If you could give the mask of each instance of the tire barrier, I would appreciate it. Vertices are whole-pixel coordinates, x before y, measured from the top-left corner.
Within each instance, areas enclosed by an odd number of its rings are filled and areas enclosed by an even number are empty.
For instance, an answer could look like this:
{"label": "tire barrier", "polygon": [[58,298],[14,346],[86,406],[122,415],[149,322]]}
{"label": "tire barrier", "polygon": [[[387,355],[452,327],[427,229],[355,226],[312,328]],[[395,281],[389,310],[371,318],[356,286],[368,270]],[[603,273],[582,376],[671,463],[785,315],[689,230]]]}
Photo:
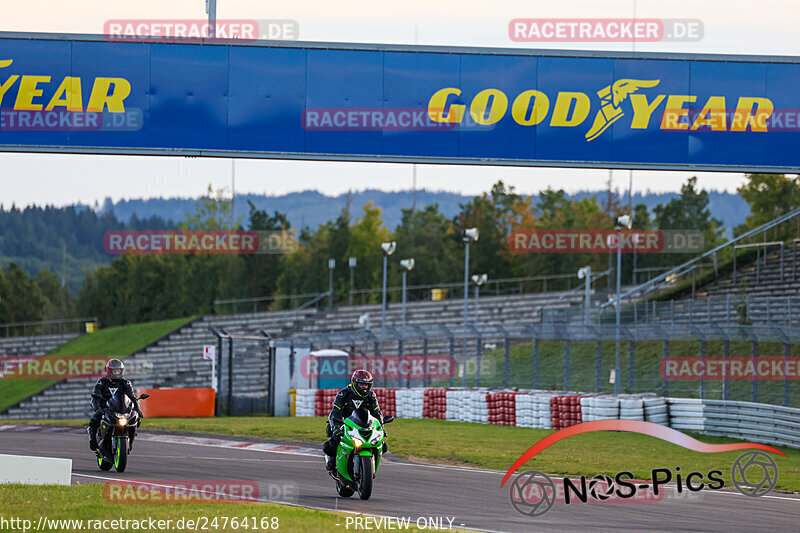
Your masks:
{"label": "tire barrier", "polygon": [[551,425],[553,429],[561,429],[583,422],[582,418],[581,405],[580,401],[582,397],[577,395],[567,395],[565,396],[555,396],[550,398],[551,418]]}
{"label": "tire barrier", "polygon": [[377,398],[381,411],[384,416],[397,416],[396,399],[396,391],[393,389],[375,389]]}
{"label": "tire barrier", "polygon": [[395,396],[397,408],[397,418],[423,418],[424,389],[418,388],[416,389],[396,389]]}
{"label": "tire barrier", "polygon": [[429,389],[424,390],[423,413],[423,418],[440,419],[445,419],[446,413],[446,399],[447,389]]}
{"label": "tire barrier", "polygon": [[491,424],[509,426],[516,426],[516,403],[515,399],[518,393],[510,392],[497,392],[487,394],[486,399],[488,410],[488,422]]}
{"label": "tire barrier", "polygon": [[[685,431],[690,431],[796,448],[800,448],[800,409],[746,402],[657,397],[651,394],[629,395],[598,395],[545,391],[491,391],[484,389],[416,389],[385,389],[376,391],[383,414],[402,418],[426,418],[542,429],[562,429],[581,422],[610,419],[643,420]],[[328,416],[337,390],[312,389],[297,389],[296,416]]]}

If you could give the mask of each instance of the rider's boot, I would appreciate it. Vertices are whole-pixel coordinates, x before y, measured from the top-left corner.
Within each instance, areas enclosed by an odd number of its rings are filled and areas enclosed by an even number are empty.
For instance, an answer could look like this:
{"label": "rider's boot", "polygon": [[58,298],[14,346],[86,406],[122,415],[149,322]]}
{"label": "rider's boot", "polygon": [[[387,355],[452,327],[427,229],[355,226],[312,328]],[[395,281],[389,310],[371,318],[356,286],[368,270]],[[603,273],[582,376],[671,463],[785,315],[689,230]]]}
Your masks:
{"label": "rider's boot", "polygon": [[335,470],[335,462],[334,457],[330,456],[331,455],[326,455],[326,469],[330,472],[336,471]]}
{"label": "rider's boot", "polygon": [[96,439],[96,433],[92,430],[91,426],[87,431],[89,435],[89,444],[90,450],[95,451],[97,450],[98,446]]}

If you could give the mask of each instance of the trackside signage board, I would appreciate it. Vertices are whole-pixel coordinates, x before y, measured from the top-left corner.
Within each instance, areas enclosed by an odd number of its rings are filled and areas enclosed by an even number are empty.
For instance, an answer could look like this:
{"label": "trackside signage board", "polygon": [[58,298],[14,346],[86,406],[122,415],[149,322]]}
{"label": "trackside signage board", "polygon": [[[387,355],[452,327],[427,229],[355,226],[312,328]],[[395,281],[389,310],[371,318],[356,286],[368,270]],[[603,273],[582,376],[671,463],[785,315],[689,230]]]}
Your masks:
{"label": "trackside signage board", "polygon": [[800,59],[791,58],[748,58],[744,56],[672,56],[508,50],[395,47],[301,43],[189,44],[107,42],[102,36],[2,35],[0,42],[0,150],[215,155],[317,159],[337,159],[531,165],[596,166],[746,170],[796,170],[800,165]]}

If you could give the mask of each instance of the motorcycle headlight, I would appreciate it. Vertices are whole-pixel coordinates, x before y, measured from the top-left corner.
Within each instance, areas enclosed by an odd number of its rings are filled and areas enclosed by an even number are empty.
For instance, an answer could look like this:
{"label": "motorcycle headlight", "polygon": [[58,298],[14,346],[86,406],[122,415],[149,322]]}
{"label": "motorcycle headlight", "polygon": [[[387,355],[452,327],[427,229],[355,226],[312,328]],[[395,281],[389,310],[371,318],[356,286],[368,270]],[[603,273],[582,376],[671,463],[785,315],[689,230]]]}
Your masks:
{"label": "motorcycle headlight", "polygon": [[371,444],[373,445],[377,445],[380,439],[380,436],[377,436],[371,440]]}
{"label": "motorcycle headlight", "polygon": [[355,438],[354,436],[353,440],[355,448],[359,448],[363,445],[363,441],[359,438]]}
{"label": "motorcycle headlight", "polygon": [[118,424],[123,427],[126,426],[128,421],[126,417],[123,416],[118,419]]}

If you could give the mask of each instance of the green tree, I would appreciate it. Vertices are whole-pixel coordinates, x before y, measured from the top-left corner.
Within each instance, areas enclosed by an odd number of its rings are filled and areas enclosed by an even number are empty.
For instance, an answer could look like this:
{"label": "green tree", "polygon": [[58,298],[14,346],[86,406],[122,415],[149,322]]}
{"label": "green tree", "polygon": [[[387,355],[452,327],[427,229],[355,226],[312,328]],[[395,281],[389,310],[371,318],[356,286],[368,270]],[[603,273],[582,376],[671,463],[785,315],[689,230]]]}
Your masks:
{"label": "green tree", "polygon": [[[750,208],[750,214],[746,219],[745,224],[736,228],[736,235],[764,224],[800,206],[800,181],[797,177],[791,178],[782,174],[768,174],[756,173],[747,175],[747,182],[737,189],[738,193],[748,204]],[[791,222],[772,229],[773,238],[777,240],[785,240],[798,235]]]}
{"label": "green tree", "polygon": [[[493,279],[509,277],[512,273],[512,266],[507,253],[508,247],[507,238],[510,230],[509,217],[514,215],[513,206],[522,198],[514,192],[514,187],[507,187],[502,181],[498,181],[489,192],[475,197],[467,203],[460,205],[461,209],[453,222],[454,230],[459,238],[464,229],[477,227],[479,231],[479,241],[470,244],[470,274],[479,273],[486,273]],[[456,270],[451,276],[457,280],[460,274]],[[459,255],[462,262],[464,257],[463,250]]]}
{"label": "green tree", "polygon": [[[691,177],[681,188],[680,195],[666,203],[657,205],[654,209],[655,226],[660,230],[697,230],[702,233],[704,240],[704,250],[708,250],[719,245],[724,242],[722,222],[712,217],[708,207],[709,203],[708,192],[704,190],[697,191],[697,177]],[[678,265],[696,256],[695,252],[682,254],[659,254],[666,265]]]}
{"label": "green tree", "polygon": [[[463,265],[462,245],[451,221],[439,212],[438,204],[430,204],[421,209],[402,209],[401,223],[396,228],[397,253],[398,259],[392,260],[393,264],[404,258],[414,258],[417,262],[415,269],[407,275],[408,285],[433,284],[457,280]],[[401,275],[398,269],[393,269],[392,284],[399,284]],[[409,299],[427,298],[427,295],[409,293]]]}
{"label": "green tree", "polygon": [[0,280],[3,285],[0,294],[1,302],[2,322],[19,322],[40,321],[44,319],[44,310],[47,302],[35,280],[12,261],[5,270],[4,280]]}
{"label": "green tree", "polygon": [[76,308],[76,302],[75,295],[69,291],[67,287],[62,284],[61,277],[54,273],[46,270],[42,270],[37,273],[36,281],[42,295],[46,299],[44,314],[46,320],[51,320],[67,318],[75,316]]}

